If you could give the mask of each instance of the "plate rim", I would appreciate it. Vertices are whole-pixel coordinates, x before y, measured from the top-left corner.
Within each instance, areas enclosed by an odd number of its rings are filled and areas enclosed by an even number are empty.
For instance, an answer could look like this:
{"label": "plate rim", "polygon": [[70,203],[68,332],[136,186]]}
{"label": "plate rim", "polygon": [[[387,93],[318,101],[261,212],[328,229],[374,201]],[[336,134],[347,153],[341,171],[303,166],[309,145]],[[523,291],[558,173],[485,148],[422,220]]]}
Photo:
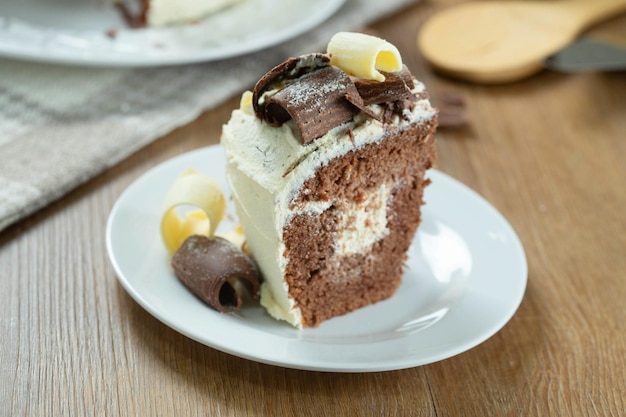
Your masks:
{"label": "plate rim", "polygon": [[132,285],[121,269],[114,255],[112,240],[112,228],[117,214],[128,195],[132,193],[134,187],[138,187],[156,173],[189,158],[221,149],[221,145],[212,145],[186,152],[164,161],[146,171],[130,183],[119,196],[111,209],[106,225],[106,247],[108,256],[116,275],[117,280],[131,297],[152,316],[174,330],[199,343],[234,356],[271,365],[294,369],[314,371],[345,373],[357,373],[391,371],[421,366],[450,358],[480,345],[502,329],[516,313],[524,297],[528,281],[528,265],[525,251],[517,234],[505,217],[483,197],[475,191],[449,175],[437,170],[431,169],[428,175],[435,181],[446,181],[471,198],[476,200],[483,208],[488,210],[507,231],[520,262],[521,270],[516,272],[520,287],[516,297],[509,302],[507,314],[501,316],[499,320],[487,330],[453,348],[423,356],[419,360],[413,357],[382,363],[355,362],[343,364],[332,361],[323,361],[317,360],[302,362],[275,359],[275,355],[252,354],[230,346],[207,340],[178,326],[170,318],[161,316],[155,309]]}

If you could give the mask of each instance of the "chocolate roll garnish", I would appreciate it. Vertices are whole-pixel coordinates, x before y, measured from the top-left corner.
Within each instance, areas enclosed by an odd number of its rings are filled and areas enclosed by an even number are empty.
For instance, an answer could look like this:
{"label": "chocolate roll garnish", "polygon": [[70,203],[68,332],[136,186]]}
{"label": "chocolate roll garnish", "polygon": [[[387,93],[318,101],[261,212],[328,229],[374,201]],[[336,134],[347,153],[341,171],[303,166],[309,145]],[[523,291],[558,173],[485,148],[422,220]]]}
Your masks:
{"label": "chocolate roll garnish", "polygon": [[392,102],[403,99],[408,99],[413,96],[412,90],[415,85],[410,72],[405,64],[402,70],[392,73],[383,73],[385,77],[384,81],[369,80],[361,79],[354,79],[355,86],[365,105],[386,103],[387,102]]}
{"label": "chocolate roll garnish", "polygon": [[350,95],[359,99],[358,93],[349,77],[342,71],[335,67],[329,66],[304,75],[266,99],[265,104],[266,117],[270,120],[293,120],[300,134],[302,143],[307,144],[327,133],[331,129],[352,119],[359,109],[350,103],[346,97]]}
{"label": "chocolate roll garnish", "polygon": [[238,311],[243,303],[240,282],[245,285],[254,298],[258,298],[260,274],[255,262],[239,248],[225,239],[218,237],[208,238],[204,236],[195,235],[188,238],[173,256],[171,263],[176,276],[190,291],[211,307],[220,312],[231,312]]}
{"label": "chocolate roll garnish", "polygon": [[256,115],[263,120],[272,126],[279,126],[287,120],[280,121],[267,117],[265,109],[265,102],[263,95],[267,92],[273,90],[279,90],[293,81],[305,74],[312,72],[330,65],[330,59],[325,54],[310,54],[298,57],[293,57],[273,68],[258,81],[253,90],[252,104]]}
{"label": "chocolate roll garnish", "polygon": [[330,65],[328,57],[321,54],[312,54],[290,59],[268,72],[255,86],[252,100],[256,115],[272,126],[278,127],[292,118],[300,134],[301,143],[307,144],[324,135],[333,128],[349,121],[360,111],[377,118],[376,114],[366,107],[353,82],[347,74],[338,68]]}
{"label": "chocolate roll garnish", "polygon": [[[406,66],[394,73],[384,73],[385,81],[368,80],[353,78],[337,67],[330,65],[328,56],[321,54],[310,54],[299,57],[291,58],[274,68],[261,78],[254,88],[252,102],[255,114],[271,126],[277,127],[292,119],[300,135],[301,142],[305,145],[324,135],[334,128],[351,120],[359,111],[385,123],[392,119],[393,114],[400,114],[412,102],[416,100],[413,90],[415,86],[412,75]],[[378,114],[369,108],[370,104],[380,104],[384,106],[383,111]]]}

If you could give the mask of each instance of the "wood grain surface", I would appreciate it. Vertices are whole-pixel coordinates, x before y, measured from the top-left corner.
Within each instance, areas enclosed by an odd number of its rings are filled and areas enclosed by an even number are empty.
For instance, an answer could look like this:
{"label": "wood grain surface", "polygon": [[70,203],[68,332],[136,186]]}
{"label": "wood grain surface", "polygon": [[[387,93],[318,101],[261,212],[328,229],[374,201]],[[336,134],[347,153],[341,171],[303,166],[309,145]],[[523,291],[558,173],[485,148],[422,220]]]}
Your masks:
{"label": "wood grain surface", "polygon": [[[489,200],[512,224],[525,247],[529,266],[528,288],[518,312],[502,330],[481,345],[450,359],[406,370],[364,374],[338,374],[291,370],[240,359],[195,342],[159,322],[133,300],[118,283],[106,254],[104,234],[108,213],[120,193],[146,170],[183,152],[218,142],[221,127],[238,103],[237,97],[157,141],[45,209],[0,234],[0,416],[398,416],[621,416],[626,411],[626,187],[626,72],[565,74],[545,72],[515,84],[486,87],[457,81],[434,74],[420,56],[414,43],[418,28],[430,14],[459,0],[421,2],[367,28],[397,45],[407,63],[444,108],[446,93],[463,98],[469,126],[438,131],[439,169],[462,181]],[[603,24],[598,30],[625,34],[625,16]]]}

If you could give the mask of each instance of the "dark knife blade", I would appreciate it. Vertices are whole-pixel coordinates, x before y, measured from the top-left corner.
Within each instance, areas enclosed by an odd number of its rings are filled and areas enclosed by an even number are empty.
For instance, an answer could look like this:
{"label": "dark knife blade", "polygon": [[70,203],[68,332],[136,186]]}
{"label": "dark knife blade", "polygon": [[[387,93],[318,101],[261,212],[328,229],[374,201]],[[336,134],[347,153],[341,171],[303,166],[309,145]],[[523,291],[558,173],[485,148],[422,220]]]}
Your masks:
{"label": "dark knife blade", "polygon": [[549,57],[545,61],[545,66],[550,69],[562,72],[603,71],[615,71],[626,70],[626,41],[619,42],[603,38],[590,36],[579,39],[557,53]]}

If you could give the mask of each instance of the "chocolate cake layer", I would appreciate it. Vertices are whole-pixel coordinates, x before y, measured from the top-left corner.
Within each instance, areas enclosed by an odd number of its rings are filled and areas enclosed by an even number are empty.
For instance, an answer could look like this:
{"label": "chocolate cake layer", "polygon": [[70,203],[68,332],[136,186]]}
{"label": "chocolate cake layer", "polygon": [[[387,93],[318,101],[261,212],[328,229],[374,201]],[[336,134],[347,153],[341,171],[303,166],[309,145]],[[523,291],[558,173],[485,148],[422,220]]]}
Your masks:
{"label": "chocolate cake layer", "polygon": [[[401,281],[407,251],[420,221],[420,210],[425,185],[424,172],[434,164],[436,149],[433,135],[436,125],[436,119],[427,123],[399,131],[389,124],[385,139],[378,143],[370,144],[334,160],[317,170],[316,174],[305,183],[298,197],[291,203],[294,208],[311,201],[332,201],[331,208],[319,215],[297,214],[284,228],[286,250],[285,257],[289,260],[284,277],[289,285],[289,295],[294,298],[302,313],[304,327],[315,327],[325,320],[387,298],[394,294]],[[369,251],[347,255],[336,253],[334,244],[339,234],[341,210],[346,205],[362,202],[383,184],[392,189],[387,205],[387,235],[373,244]]]}

